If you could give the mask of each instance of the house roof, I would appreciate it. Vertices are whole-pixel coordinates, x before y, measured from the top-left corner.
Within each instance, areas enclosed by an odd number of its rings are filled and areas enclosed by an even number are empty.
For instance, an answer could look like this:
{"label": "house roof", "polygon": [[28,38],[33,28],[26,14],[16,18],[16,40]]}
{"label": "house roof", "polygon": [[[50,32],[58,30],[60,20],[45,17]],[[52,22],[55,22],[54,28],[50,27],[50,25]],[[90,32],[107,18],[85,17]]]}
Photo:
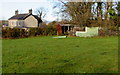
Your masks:
{"label": "house roof", "polygon": [[8,19],[9,20],[13,20],[14,19],[19,20],[23,20],[27,18],[27,17],[31,15],[35,17],[39,22],[43,22],[42,21],[37,15],[29,14],[17,14],[19,15],[15,15]]}
{"label": "house roof", "polygon": [[31,14],[17,14],[19,15],[15,15],[8,19],[11,20],[12,19],[23,20],[28,16]]}

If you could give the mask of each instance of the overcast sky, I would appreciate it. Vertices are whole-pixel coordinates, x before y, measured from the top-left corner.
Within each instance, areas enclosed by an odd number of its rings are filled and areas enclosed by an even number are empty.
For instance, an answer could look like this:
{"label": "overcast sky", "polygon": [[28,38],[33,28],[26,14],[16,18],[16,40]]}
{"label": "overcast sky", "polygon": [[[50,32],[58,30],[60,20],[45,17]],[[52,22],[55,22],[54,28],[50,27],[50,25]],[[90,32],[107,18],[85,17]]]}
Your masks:
{"label": "overcast sky", "polygon": [[45,7],[43,8],[47,9],[48,12],[47,13],[46,17],[44,19],[48,21],[53,21],[57,19],[57,16],[54,15],[54,11],[53,7],[55,3],[57,0],[0,0],[0,20],[9,20],[7,19],[11,17],[15,14],[15,10],[19,10],[19,13],[28,13],[28,10],[31,9],[33,10],[33,14],[37,14],[35,13],[36,9],[37,9],[41,7]]}
{"label": "overcast sky", "polygon": [[53,21],[57,19],[58,18],[54,15],[54,11],[53,7],[54,3],[53,2],[55,1],[51,0],[8,0],[10,1],[6,0],[0,0],[0,20],[6,20],[11,17],[15,14],[15,10],[19,10],[19,14],[20,12],[21,14],[24,13],[28,13],[28,10],[31,9],[33,10],[33,14],[36,14],[35,10],[36,12],[36,8],[37,9],[41,7],[45,7],[43,8],[47,9],[47,14],[45,18],[44,19],[48,21]]}

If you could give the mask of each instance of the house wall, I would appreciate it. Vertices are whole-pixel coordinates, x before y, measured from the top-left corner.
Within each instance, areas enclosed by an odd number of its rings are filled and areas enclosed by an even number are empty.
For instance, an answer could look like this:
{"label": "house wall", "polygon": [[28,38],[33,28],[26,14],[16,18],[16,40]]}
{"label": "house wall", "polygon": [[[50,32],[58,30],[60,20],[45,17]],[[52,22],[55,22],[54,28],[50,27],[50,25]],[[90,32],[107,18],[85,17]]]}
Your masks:
{"label": "house wall", "polygon": [[8,24],[10,28],[17,27],[23,27],[24,25],[24,20],[8,20]]}
{"label": "house wall", "polygon": [[98,36],[98,27],[87,27],[86,26],[85,31],[76,31],[76,36],[83,37],[87,37]]}
{"label": "house wall", "polygon": [[24,20],[25,27],[38,27],[38,22],[36,18],[35,19],[32,15],[30,16]]}
{"label": "house wall", "polygon": [[18,20],[17,23],[17,27],[24,27],[25,25],[24,24],[24,20]]}
{"label": "house wall", "polygon": [[16,25],[17,20],[8,20],[8,26],[11,28],[15,27]]}

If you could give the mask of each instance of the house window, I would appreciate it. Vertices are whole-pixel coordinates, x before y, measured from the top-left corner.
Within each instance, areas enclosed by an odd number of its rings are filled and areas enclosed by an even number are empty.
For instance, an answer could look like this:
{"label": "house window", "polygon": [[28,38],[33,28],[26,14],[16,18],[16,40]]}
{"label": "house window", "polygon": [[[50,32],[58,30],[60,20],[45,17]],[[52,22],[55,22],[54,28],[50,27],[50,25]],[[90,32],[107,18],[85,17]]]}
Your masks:
{"label": "house window", "polygon": [[16,23],[17,27],[18,25],[18,20]]}
{"label": "house window", "polygon": [[21,22],[19,22],[19,25],[21,25]]}
{"label": "house window", "polygon": [[15,26],[17,26],[16,21],[14,23]]}
{"label": "house window", "polygon": [[17,23],[17,26],[19,26],[21,25],[20,21],[17,21],[16,25]]}

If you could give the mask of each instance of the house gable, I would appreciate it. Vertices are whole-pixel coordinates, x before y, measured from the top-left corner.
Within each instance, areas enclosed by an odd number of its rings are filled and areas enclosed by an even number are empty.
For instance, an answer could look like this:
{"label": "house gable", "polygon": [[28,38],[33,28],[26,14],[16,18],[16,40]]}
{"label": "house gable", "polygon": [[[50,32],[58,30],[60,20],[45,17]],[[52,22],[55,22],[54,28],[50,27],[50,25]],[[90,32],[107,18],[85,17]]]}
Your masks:
{"label": "house gable", "polygon": [[29,16],[24,19],[25,28],[26,27],[38,27],[38,20],[32,15]]}

